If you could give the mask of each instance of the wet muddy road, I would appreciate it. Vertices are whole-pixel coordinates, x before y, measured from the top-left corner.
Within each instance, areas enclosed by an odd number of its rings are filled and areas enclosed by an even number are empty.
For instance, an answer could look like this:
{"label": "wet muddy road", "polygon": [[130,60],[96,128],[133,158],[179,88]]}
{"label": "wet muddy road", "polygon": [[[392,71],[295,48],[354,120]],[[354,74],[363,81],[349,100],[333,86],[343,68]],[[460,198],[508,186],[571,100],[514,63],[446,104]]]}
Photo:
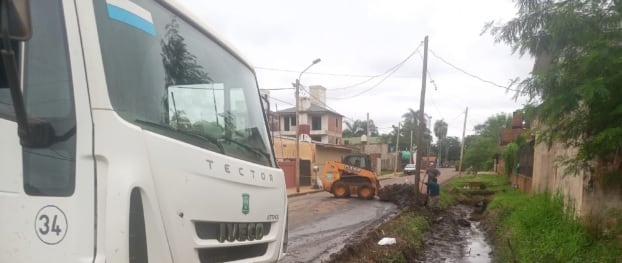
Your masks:
{"label": "wet muddy road", "polygon": [[364,230],[376,228],[392,215],[397,213],[397,207],[391,203],[381,202],[377,200],[363,200],[355,198],[343,199],[337,199],[327,192],[312,194],[289,198],[289,245],[287,256],[280,262],[323,262],[329,260],[330,255],[340,250],[352,239],[356,239]]}

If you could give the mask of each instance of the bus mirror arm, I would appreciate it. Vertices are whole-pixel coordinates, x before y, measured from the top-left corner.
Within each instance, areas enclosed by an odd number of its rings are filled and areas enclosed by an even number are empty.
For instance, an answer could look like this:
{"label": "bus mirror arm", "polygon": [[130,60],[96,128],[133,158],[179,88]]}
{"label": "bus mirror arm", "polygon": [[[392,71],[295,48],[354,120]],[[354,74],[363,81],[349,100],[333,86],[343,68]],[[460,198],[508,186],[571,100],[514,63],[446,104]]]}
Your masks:
{"label": "bus mirror arm", "polygon": [[[15,52],[11,43],[11,39],[26,40],[30,37],[30,27],[28,1],[12,0],[0,0],[0,20],[2,43],[0,53],[12,99],[18,127],[18,134],[20,138],[21,145],[26,147],[37,148],[48,147],[57,141],[53,127],[48,121],[39,119],[33,119],[29,121],[26,111],[17,68],[17,64]],[[28,32],[20,36],[14,36],[13,32]],[[75,127],[67,133],[75,133]],[[66,135],[57,138],[62,140]]]}

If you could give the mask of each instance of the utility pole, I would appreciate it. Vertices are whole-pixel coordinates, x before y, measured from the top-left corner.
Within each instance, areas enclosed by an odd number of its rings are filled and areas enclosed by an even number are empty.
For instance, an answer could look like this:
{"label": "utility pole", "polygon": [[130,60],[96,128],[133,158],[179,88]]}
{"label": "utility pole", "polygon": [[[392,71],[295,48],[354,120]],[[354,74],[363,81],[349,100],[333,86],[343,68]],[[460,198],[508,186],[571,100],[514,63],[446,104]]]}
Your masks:
{"label": "utility pole", "polygon": [[462,134],[460,159],[459,166],[459,171],[458,176],[460,176],[462,171],[463,156],[465,143],[465,137],[466,125],[468,113],[468,107],[466,107],[465,114],[464,122],[463,127],[463,132]]}
{"label": "utility pole", "polygon": [[420,100],[419,119],[419,129],[417,135],[417,156],[415,178],[415,185],[414,183],[415,191],[415,203],[417,200],[420,192],[419,188],[420,182],[420,172],[422,165],[422,154],[423,134],[425,126],[425,121],[424,108],[425,100],[427,68],[428,48],[428,36],[425,36],[424,41],[424,55],[423,60],[422,83]]}
{"label": "utility pole", "polygon": [[398,162],[399,156],[399,143],[400,131],[401,123],[398,122],[397,136],[396,143],[396,160],[394,168],[394,175],[397,171]]}
{"label": "utility pole", "polygon": [[370,129],[369,116],[369,112],[367,112],[366,130],[366,134],[369,139],[370,136]]}
{"label": "utility pole", "polygon": [[413,153],[413,131],[411,128],[410,133],[410,141],[409,148],[410,146],[409,152],[410,150],[411,156],[409,162],[411,162],[412,163],[414,158]]}
{"label": "utility pole", "polygon": [[296,110],[295,108],[296,131],[295,147],[296,153],[295,170],[295,174],[296,192],[299,193],[300,191],[300,163],[300,121],[299,115],[300,107],[299,102],[300,98],[299,94],[300,84],[300,78],[296,79],[295,96],[296,102],[295,100],[295,104]]}
{"label": "utility pole", "polygon": [[[441,164],[442,166],[442,139],[446,137],[447,136],[446,132],[447,134],[448,124],[445,131],[445,132],[441,131],[441,138],[439,138],[438,145],[438,153],[437,164]],[[438,165],[437,166],[438,168]]]}
{"label": "utility pole", "polygon": [[300,111],[300,107],[299,103],[300,99],[299,89],[300,91],[301,79],[302,75],[311,67],[321,61],[321,59],[317,58],[306,68],[301,72],[300,72],[299,76],[296,80],[295,95],[296,103],[295,105],[296,109],[295,113],[296,123],[296,135],[295,146],[296,154],[295,167],[295,171],[296,193],[300,192],[300,145],[299,147],[300,141],[300,115],[299,117]]}

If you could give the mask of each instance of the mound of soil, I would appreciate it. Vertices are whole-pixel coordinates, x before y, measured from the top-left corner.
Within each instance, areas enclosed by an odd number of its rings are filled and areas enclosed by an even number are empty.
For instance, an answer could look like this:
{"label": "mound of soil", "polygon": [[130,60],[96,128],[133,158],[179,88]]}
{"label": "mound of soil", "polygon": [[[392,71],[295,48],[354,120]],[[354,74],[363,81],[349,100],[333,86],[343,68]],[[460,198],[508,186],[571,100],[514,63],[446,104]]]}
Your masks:
{"label": "mound of soil", "polygon": [[417,200],[415,200],[415,190],[412,184],[393,184],[382,187],[378,192],[378,196],[381,201],[389,202],[393,202],[400,208],[407,208],[420,207],[424,205],[427,196],[423,194],[419,194]]}

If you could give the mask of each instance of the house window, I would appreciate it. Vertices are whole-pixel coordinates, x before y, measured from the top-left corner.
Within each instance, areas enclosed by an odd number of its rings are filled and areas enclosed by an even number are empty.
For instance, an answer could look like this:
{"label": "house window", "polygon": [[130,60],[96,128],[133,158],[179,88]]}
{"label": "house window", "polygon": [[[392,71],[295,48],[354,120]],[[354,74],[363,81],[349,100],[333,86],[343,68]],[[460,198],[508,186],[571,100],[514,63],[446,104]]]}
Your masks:
{"label": "house window", "polygon": [[289,117],[285,116],[287,117],[282,118],[284,119],[284,129],[282,130],[286,131],[289,131],[290,129],[290,124]]}
{"label": "house window", "polygon": [[313,141],[321,142],[322,140],[322,136],[320,135],[312,135],[311,138]]}
{"label": "house window", "polygon": [[335,121],[335,127],[338,128],[339,128],[339,118],[336,118]]}
{"label": "house window", "polygon": [[312,130],[321,130],[321,117],[319,116],[313,116],[312,119]]}
{"label": "house window", "polygon": [[289,131],[291,130],[291,126],[296,126],[296,120],[295,116],[285,116],[284,119],[284,131]]}

